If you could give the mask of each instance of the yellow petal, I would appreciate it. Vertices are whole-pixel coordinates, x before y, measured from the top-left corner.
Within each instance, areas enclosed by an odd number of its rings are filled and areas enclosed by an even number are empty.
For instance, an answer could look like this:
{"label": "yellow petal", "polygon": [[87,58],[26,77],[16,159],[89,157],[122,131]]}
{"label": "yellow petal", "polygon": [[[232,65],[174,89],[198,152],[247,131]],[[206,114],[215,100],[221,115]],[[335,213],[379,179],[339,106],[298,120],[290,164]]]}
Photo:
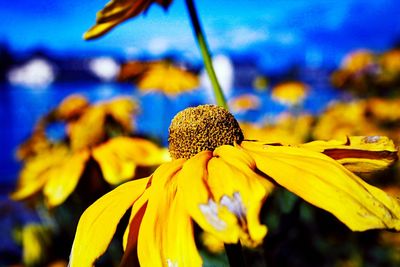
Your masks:
{"label": "yellow petal", "polygon": [[114,0],[106,4],[103,10],[97,13],[96,25],[92,27],[89,31],[85,33],[84,38],[88,40],[100,37],[122,22],[128,19],[136,16],[143,12],[154,2],[166,7],[171,3],[171,0],[164,1],[160,2],[158,1],[144,0],[130,1]]}
{"label": "yellow petal", "polygon": [[215,199],[223,206],[224,206],[237,217],[238,221],[242,228],[241,239],[243,244],[249,246],[256,246],[261,243],[267,231],[266,227],[259,224],[259,213],[263,203],[268,194],[272,191],[274,185],[256,173],[255,162],[248,154],[239,148],[231,146],[220,146],[214,152],[214,157],[208,163],[208,177],[207,184]]}
{"label": "yellow petal", "polygon": [[185,208],[190,215],[203,230],[211,233],[226,243],[237,243],[239,238],[240,230],[236,216],[225,207],[219,204],[219,200],[215,199],[207,185],[207,165],[212,156],[212,151],[203,151],[188,160],[184,165],[178,176],[180,192],[185,200]]}
{"label": "yellow petal", "polygon": [[351,136],[344,140],[315,141],[301,145],[300,146],[311,150],[323,153],[334,159],[351,171],[356,172],[371,172],[381,170],[386,168],[392,164],[398,159],[397,152],[392,140],[384,136]]}
{"label": "yellow petal", "polygon": [[83,113],[85,109],[89,106],[89,102],[85,96],[78,94],[72,94],[62,100],[62,101],[59,105],[56,110],[57,117],[63,120],[67,121],[72,119],[78,116]]}
{"label": "yellow petal", "polygon": [[62,163],[52,169],[49,173],[49,177],[48,181],[45,186],[43,191],[46,198],[46,202],[49,207],[57,206],[64,202],[67,198],[74,190],[82,174],[90,155],[87,150],[82,150],[71,155],[67,155],[64,159]]}
{"label": "yellow petal", "polygon": [[301,148],[280,146],[262,146],[248,142],[242,142],[241,146],[253,157],[257,164],[257,168],[269,176],[279,184],[314,205],[326,210],[334,215],[354,231],[360,231],[377,228],[386,228],[400,230],[400,207],[399,203],[396,199],[391,197],[381,190],[368,184],[335,161],[324,154]]}
{"label": "yellow petal", "polygon": [[50,178],[53,169],[63,162],[68,153],[68,149],[64,146],[58,146],[42,152],[36,156],[27,160],[25,164],[20,173],[18,180],[16,190],[9,196],[15,200],[20,200],[28,197],[32,195],[42,189],[46,183]]}
{"label": "yellow petal", "polygon": [[141,195],[144,192],[150,178],[145,178],[125,183],[103,196],[88,208],[82,215],[78,224],[74,241],[71,252],[69,266],[72,267],[88,267],[93,266],[95,260],[103,254],[107,248],[114,234],[120,220],[127,210]]}
{"label": "yellow petal", "polygon": [[120,125],[122,125],[125,130],[129,132],[133,130],[133,126],[132,122],[133,120],[133,116],[137,109],[137,104],[132,98],[128,97],[118,97],[104,104],[107,111],[107,114],[111,115]]}
{"label": "yellow petal", "polygon": [[94,148],[92,153],[95,160],[99,163],[104,179],[110,184],[114,185],[119,184],[125,181],[133,178],[135,173],[136,167],[136,163],[134,158],[132,159],[129,154],[129,151],[126,146],[121,146],[120,144],[121,142],[116,141],[117,138],[113,138],[107,142],[98,146]]}
{"label": "yellow petal", "polygon": [[35,223],[28,223],[27,225],[23,226],[22,231],[23,262],[28,266],[35,266],[42,265],[47,256],[47,250],[46,250],[51,242],[51,233],[49,227],[47,226]]}
{"label": "yellow petal", "polygon": [[100,106],[93,106],[89,107],[83,115],[76,121],[68,125],[68,133],[70,140],[72,150],[74,151],[90,147],[100,142],[104,137],[105,110],[104,107],[99,105]]}
{"label": "yellow petal", "polygon": [[111,184],[118,184],[134,177],[137,164],[138,166],[152,166],[161,164],[161,163],[169,161],[169,154],[166,150],[159,147],[150,141],[141,138],[119,137],[115,137],[93,149],[93,156],[100,166],[104,177],[107,182]]}
{"label": "yellow petal", "polygon": [[[168,246],[171,246],[177,237],[172,237],[168,236],[168,228],[173,228],[172,224],[176,227],[185,226],[186,220],[190,220],[189,216],[172,218],[172,210],[176,200],[177,182],[176,175],[182,167],[184,160],[175,160],[170,163],[163,164],[156,170],[152,177],[151,185],[148,189],[150,194],[146,210],[141,223],[138,239],[138,253],[139,261],[142,266],[163,266],[167,265],[168,257]],[[179,253],[183,254],[187,252],[181,250]],[[185,245],[190,245],[190,242],[185,242]],[[177,212],[184,212],[183,209]],[[193,235],[190,236],[193,240]],[[190,239],[185,241],[190,241]]]}

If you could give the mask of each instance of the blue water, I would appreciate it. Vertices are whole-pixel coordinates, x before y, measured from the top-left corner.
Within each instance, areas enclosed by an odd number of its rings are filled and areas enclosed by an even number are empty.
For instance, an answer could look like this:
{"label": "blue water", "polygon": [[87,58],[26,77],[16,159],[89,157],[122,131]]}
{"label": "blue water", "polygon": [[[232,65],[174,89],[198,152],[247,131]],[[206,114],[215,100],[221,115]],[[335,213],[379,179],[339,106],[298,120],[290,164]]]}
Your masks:
{"label": "blue water", "polygon": [[[5,192],[11,188],[16,180],[21,165],[14,159],[15,148],[30,135],[36,121],[44,114],[54,107],[65,97],[74,93],[80,93],[84,95],[92,102],[103,100],[122,95],[129,96],[137,100],[140,106],[140,112],[136,119],[137,131],[141,134],[148,135],[159,140],[162,144],[167,145],[168,126],[174,115],[185,107],[208,103],[206,95],[201,89],[175,97],[167,97],[160,93],[154,93],[142,94],[129,84],[62,83],[64,84],[54,84],[45,89],[36,89],[7,85],[0,85],[0,193]],[[259,92],[244,88],[234,90],[233,96],[251,92],[259,96],[263,104],[259,111],[251,111],[237,115],[238,120],[259,121],[267,116],[272,116],[285,110],[285,107],[271,100],[269,91]],[[314,88],[303,105],[306,110],[313,113],[318,113],[332,100],[338,97],[338,93],[329,87]]]}

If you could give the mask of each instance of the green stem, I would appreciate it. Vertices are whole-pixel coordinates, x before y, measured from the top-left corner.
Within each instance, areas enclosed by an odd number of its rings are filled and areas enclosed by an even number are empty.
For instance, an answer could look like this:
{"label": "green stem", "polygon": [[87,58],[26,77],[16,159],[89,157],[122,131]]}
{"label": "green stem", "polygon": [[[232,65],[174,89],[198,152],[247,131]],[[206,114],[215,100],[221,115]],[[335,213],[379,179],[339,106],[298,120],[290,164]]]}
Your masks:
{"label": "green stem", "polygon": [[217,78],[213,67],[212,62],[206,39],[201,26],[193,0],[185,0],[186,4],[190,17],[195,36],[199,46],[203,59],[207,73],[210,79],[216,100],[216,104],[225,108],[228,109],[228,106],[224,95]]}

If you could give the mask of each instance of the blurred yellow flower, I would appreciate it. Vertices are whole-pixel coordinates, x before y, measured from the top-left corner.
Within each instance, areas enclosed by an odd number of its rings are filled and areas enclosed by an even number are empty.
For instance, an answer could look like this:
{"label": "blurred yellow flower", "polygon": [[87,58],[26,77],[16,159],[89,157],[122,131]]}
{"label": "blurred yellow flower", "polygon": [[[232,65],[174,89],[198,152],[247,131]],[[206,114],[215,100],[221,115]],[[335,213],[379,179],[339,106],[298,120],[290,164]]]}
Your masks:
{"label": "blurred yellow flower", "polygon": [[252,140],[262,140],[268,143],[297,144],[302,143],[308,140],[310,135],[311,129],[314,119],[310,114],[303,113],[296,116],[288,113],[284,113],[279,115],[274,123],[256,124],[241,122],[240,126],[243,132],[247,139]]}
{"label": "blurred yellow flower", "polygon": [[[67,142],[49,142],[47,147],[32,155],[24,158],[24,165],[20,172],[15,191],[10,196],[15,200],[22,200],[38,194],[36,193],[43,192],[45,203],[50,207],[58,206],[64,202],[77,186],[91,160],[98,163],[104,180],[113,186],[135,177],[137,167],[148,167],[155,166],[170,160],[168,151],[145,139],[127,136],[133,131],[132,116],[136,108],[135,103],[129,98],[119,98],[93,105],[82,105],[84,97],[73,95],[62,102],[58,108],[51,112],[53,121],[65,121],[67,130]],[[76,108],[73,103],[77,103]],[[32,143],[36,139],[31,139]]]}
{"label": "blurred yellow flower", "polygon": [[261,104],[261,102],[260,98],[255,95],[249,94],[244,94],[242,95],[234,98],[230,100],[228,104],[232,111],[237,113],[252,110],[258,110]]}
{"label": "blurred yellow flower", "polygon": [[346,136],[351,135],[385,135],[383,131],[370,122],[370,120],[367,116],[366,109],[367,105],[365,101],[361,100],[348,102],[337,102],[329,106],[319,117],[313,131],[313,137],[316,139],[326,140],[331,139],[341,139]]}
{"label": "blurred yellow flower", "polygon": [[346,55],[342,61],[341,64],[341,69],[354,73],[362,71],[374,65],[375,63],[375,56],[373,52],[369,50],[365,49],[360,49],[353,51]]}
{"label": "blurred yellow flower", "polygon": [[371,114],[373,119],[378,120],[382,122],[395,122],[400,120],[400,98],[385,99],[375,97],[377,98],[369,98],[367,101],[367,112],[368,112],[370,116]]}
{"label": "blurred yellow flower", "polygon": [[190,91],[198,88],[199,84],[198,76],[182,67],[173,64],[173,62],[169,60],[162,60],[160,61],[152,61],[148,62],[132,61],[122,65],[118,79],[120,81],[134,81],[138,88],[143,92],[156,91],[160,91],[168,95],[175,95],[183,92]]}
{"label": "blurred yellow flower", "polygon": [[274,100],[280,103],[291,106],[301,104],[307,96],[309,90],[309,86],[301,82],[296,81],[292,81],[290,82],[284,82],[277,85],[272,88],[272,90],[271,95]]}
{"label": "blurred yellow flower", "polygon": [[366,183],[330,157],[307,147],[282,146],[270,145],[254,141],[246,141],[235,118],[223,108],[209,105],[189,108],[177,114],[173,120],[169,129],[169,149],[173,158],[172,162],[162,164],[150,177],[124,183],[98,200],[84,212],[78,225],[70,259],[70,266],[90,266],[106,251],[120,220],[127,210],[131,209],[130,221],[126,229],[123,242],[125,253],[122,262],[131,254],[136,255],[141,266],[202,266],[202,261],[195,244],[193,229],[193,221],[204,230],[225,243],[236,243],[240,240],[244,245],[253,247],[259,245],[267,232],[266,226],[261,225],[258,218],[262,204],[273,188],[272,180],[314,205],[330,212],[354,231],[362,231],[370,229],[389,229],[400,230],[400,205],[398,201],[381,190]]}
{"label": "blurred yellow flower", "polygon": [[84,34],[84,38],[88,40],[97,38],[103,35],[119,24],[144,12],[154,3],[158,4],[165,8],[165,9],[171,4],[172,0],[112,0],[100,11],[97,13],[96,24]]}
{"label": "blurred yellow flower", "polygon": [[342,139],[346,136],[351,135],[387,136],[396,142],[400,142],[400,116],[398,111],[400,107],[400,98],[389,99],[377,98],[376,97],[367,99],[348,102],[338,102],[331,105],[321,114],[316,123],[313,132],[313,137],[316,139],[328,140],[329,139]]}

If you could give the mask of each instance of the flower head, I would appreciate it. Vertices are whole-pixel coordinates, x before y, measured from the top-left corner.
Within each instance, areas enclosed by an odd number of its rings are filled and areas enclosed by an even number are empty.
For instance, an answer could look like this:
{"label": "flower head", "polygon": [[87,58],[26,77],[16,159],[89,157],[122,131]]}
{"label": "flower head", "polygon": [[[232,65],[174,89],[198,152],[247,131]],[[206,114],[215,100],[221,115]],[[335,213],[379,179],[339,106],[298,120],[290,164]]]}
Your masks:
{"label": "flower head", "polygon": [[[131,253],[137,254],[140,264],[144,266],[201,266],[202,261],[195,245],[193,227],[194,222],[205,231],[225,243],[236,243],[240,240],[244,245],[252,247],[259,245],[267,232],[266,226],[261,225],[258,218],[262,204],[273,188],[275,183],[284,187],[311,203],[331,213],[353,230],[360,231],[376,228],[387,228],[400,230],[400,206],[398,201],[377,188],[369,185],[323,152],[325,148],[333,148],[337,143],[297,146],[280,146],[245,140],[237,122],[232,115],[223,108],[209,105],[187,109],[177,114],[170,127],[170,150],[173,158],[171,162],[162,164],[150,177],[125,183],[101,198],[85,211],[79,222],[70,258],[70,266],[91,266],[98,257],[105,252],[120,220],[127,210],[131,209],[130,219],[124,238],[125,256]],[[358,145],[359,151],[364,148]]]}

